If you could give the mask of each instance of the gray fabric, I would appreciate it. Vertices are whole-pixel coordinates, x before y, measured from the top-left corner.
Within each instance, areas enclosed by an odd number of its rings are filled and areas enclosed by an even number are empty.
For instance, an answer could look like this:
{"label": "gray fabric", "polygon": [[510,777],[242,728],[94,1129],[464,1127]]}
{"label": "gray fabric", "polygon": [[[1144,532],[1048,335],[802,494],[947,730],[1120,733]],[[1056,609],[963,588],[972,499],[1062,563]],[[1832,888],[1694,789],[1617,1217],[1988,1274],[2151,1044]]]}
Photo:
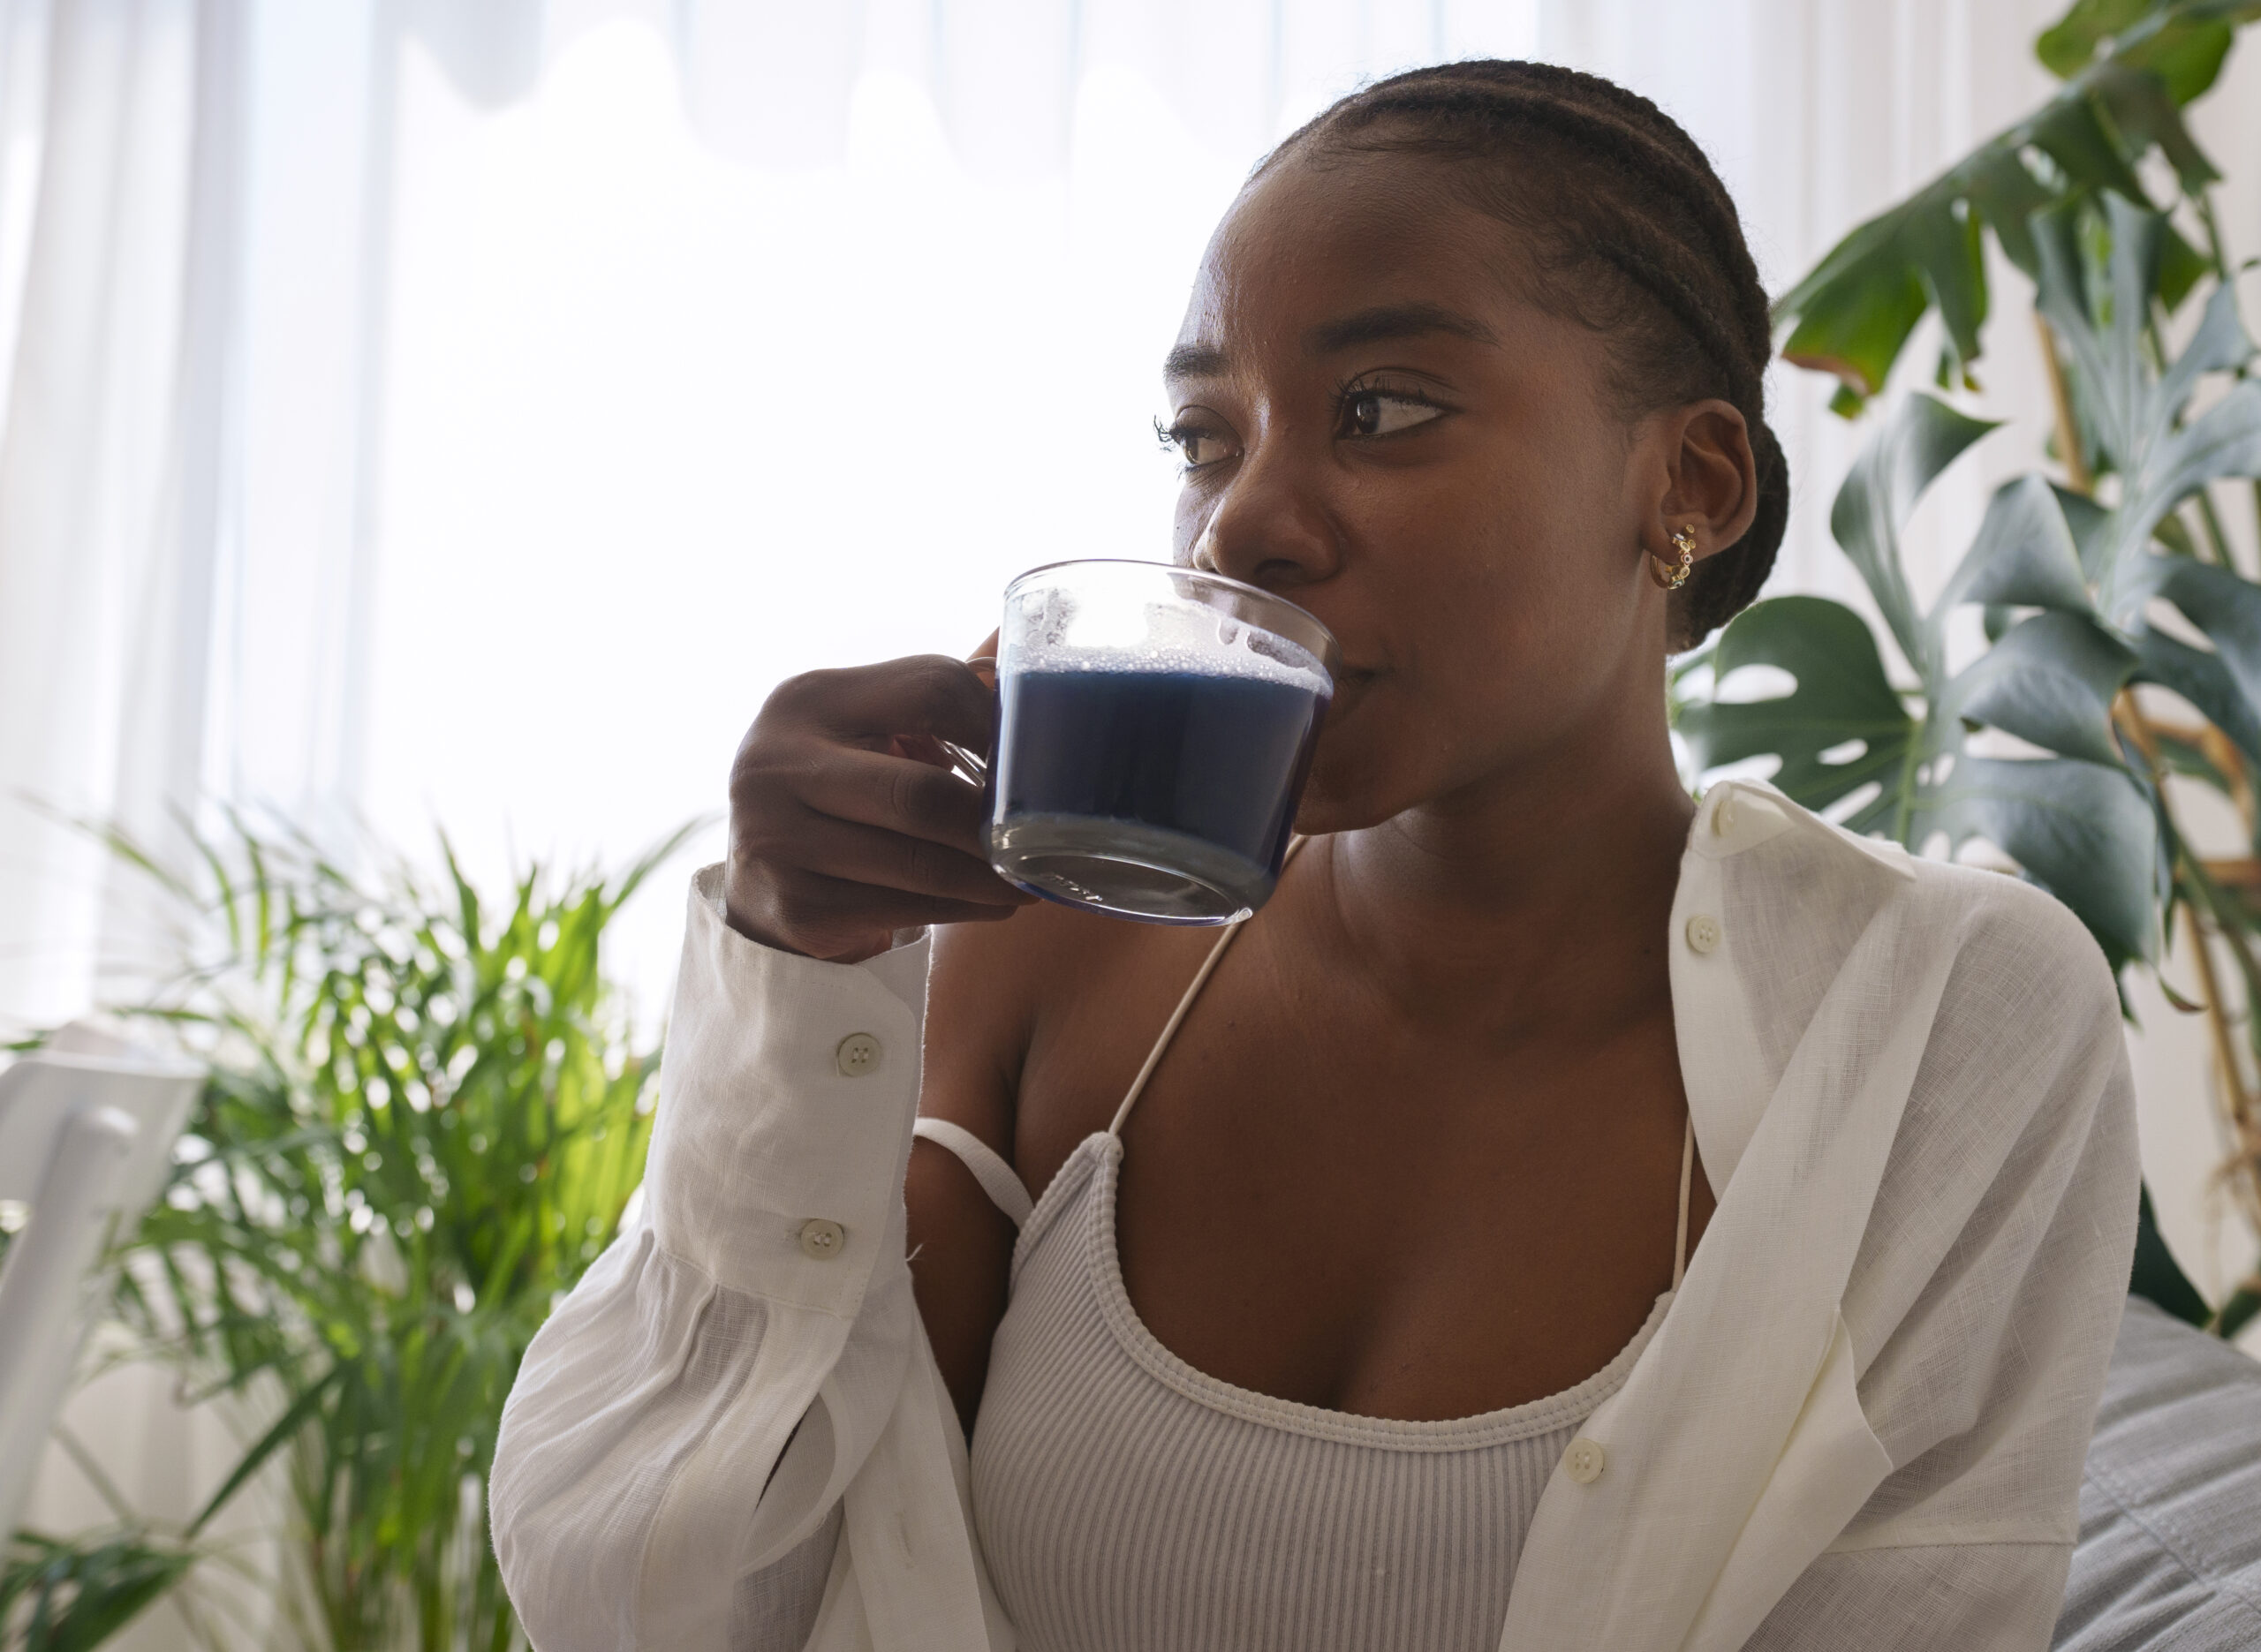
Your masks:
{"label": "gray fabric", "polygon": [[2080,1495],[2081,1529],[2053,1646],[2064,1652],[2229,1652],[2261,1646],[2261,1363],[2174,1319],[2143,1299],[2130,1298],[2107,1377]]}

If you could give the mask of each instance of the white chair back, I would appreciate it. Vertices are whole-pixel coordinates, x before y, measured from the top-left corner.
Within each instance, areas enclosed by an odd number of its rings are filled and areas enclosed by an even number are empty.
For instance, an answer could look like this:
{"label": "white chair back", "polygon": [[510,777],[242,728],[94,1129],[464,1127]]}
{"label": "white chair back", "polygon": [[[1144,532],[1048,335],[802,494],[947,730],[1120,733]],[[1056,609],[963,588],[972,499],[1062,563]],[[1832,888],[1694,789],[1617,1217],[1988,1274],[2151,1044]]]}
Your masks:
{"label": "white chair back", "polygon": [[13,1237],[0,1271],[0,1539],[14,1530],[30,1491],[54,1415],[64,1396],[107,1279],[97,1264],[112,1235],[134,1223],[164,1185],[170,1152],[204,1075],[196,1065],[139,1049],[100,1029],[81,1022],[64,1030],[49,1046],[0,1072],[0,1198],[29,1205],[29,1223]]}

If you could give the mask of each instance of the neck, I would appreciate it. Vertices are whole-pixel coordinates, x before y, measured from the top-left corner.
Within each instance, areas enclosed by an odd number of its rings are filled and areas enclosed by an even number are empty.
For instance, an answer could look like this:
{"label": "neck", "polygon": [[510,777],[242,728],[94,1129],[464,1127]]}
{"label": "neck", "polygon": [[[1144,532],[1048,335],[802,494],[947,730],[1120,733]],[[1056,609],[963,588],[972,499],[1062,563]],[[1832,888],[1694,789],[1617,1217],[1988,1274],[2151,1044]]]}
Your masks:
{"label": "neck", "polygon": [[1693,805],[1677,779],[1660,719],[1649,740],[1622,730],[1560,742],[1560,751],[1494,774],[1372,827],[1338,834],[1327,847],[1334,910],[1348,959],[1411,1007],[1457,1015],[1480,1002],[1518,1022],[1580,1011],[1608,1015],[1669,993],[1664,940]]}

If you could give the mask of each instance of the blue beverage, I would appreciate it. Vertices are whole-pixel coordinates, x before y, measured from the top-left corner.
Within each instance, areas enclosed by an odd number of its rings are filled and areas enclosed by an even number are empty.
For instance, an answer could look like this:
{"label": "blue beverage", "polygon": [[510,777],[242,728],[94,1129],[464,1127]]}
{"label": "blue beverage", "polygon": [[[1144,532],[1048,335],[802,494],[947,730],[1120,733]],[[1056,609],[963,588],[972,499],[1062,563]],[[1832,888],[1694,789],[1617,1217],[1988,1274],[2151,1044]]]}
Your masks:
{"label": "blue beverage", "polygon": [[1215,924],[1246,915],[1270,896],[1289,839],[1294,811],[1329,696],[1325,672],[1239,656],[1259,671],[1174,668],[1161,661],[1131,661],[1102,654],[1066,666],[1034,660],[1002,674],[991,837],[993,858],[1020,886],[1062,903],[1161,923]]}

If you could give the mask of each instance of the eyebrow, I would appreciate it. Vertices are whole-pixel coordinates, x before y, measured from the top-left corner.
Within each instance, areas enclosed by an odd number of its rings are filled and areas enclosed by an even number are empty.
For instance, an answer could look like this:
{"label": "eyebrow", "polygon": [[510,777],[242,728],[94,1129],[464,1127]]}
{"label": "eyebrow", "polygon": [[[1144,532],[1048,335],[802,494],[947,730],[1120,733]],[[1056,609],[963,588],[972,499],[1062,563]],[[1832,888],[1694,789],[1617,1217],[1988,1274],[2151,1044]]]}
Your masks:
{"label": "eyebrow", "polygon": [[1356,345],[1441,334],[1486,345],[1497,345],[1498,340],[1490,328],[1474,318],[1429,303],[1413,302],[1373,307],[1313,328],[1306,336],[1306,349],[1314,355],[1325,355]]}
{"label": "eyebrow", "polygon": [[1228,361],[1222,351],[1212,344],[1196,343],[1177,345],[1166,355],[1163,372],[1166,381],[1222,375]]}
{"label": "eyebrow", "polygon": [[[1305,351],[1314,356],[1324,356],[1358,345],[1441,334],[1491,347],[1499,343],[1492,330],[1476,319],[1424,301],[1374,306],[1314,327],[1305,336]],[[1214,344],[1196,342],[1176,346],[1164,359],[1164,378],[1168,381],[1223,374],[1229,365],[1224,351]]]}

